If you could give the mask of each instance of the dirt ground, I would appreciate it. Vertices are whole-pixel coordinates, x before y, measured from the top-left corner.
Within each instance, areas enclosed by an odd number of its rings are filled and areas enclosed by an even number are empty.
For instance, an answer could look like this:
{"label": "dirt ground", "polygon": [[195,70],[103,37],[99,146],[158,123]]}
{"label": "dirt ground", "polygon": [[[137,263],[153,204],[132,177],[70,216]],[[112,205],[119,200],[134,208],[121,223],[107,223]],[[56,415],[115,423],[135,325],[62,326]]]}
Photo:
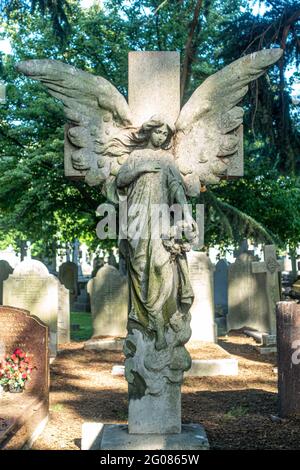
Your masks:
{"label": "dirt ground", "polygon": [[[300,419],[281,420],[277,418],[277,391],[276,356],[272,354],[264,356],[255,351],[255,342],[241,334],[236,334],[219,340],[219,344],[233,356],[239,360],[239,375],[231,377],[218,377],[186,378],[182,390],[182,422],[187,423],[191,422],[204,424],[212,449],[300,449]],[[95,421],[107,423],[123,423],[127,421],[127,387],[125,378],[111,376],[112,365],[121,364],[125,361],[121,352],[108,351],[98,352],[83,350],[83,342],[67,344],[51,366],[50,414],[49,424],[34,445],[32,449],[80,450],[81,426],[84,421]]]}

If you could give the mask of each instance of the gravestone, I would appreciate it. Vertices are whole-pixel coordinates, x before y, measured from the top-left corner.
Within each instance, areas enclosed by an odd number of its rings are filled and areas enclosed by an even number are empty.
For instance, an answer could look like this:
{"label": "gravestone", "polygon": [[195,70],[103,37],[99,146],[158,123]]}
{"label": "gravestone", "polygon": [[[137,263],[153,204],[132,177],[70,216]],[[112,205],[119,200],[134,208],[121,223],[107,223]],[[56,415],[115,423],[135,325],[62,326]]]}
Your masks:
{"label": "gravestone", "polygon": [[278,374],[279,414],[283,417],[300,417],[300,305],[293,301],[291,302],[278,302],[276,310],[277,316],[277,346]]}
{"label": "gravestone", "polygon": [[13,269],[8,262],[4,260],[0,260],[0,305],[3,305],[3,283],[9,276],[9,275],[13,273]]}
{"label": "gravestone", "polygon": [[254,274],[252,271],[252,263],[257,259],[250,253],[241,253],[232,265],[230,265],[228,271],[228,303],[227,330],[237,330],[244,327],[250,328],[264,332],[268,332],[269,324],[267,315],[268,309],[268,302],[265,284],[264,274]]}
{"label": "gravestone", "polygon": [[59,280],[57,280],[58,292],[58,310],[57,333],[57,340],[58,344],[62,344],[70,342],[70,297],[68,289],[67,290],[63,284],[62,285]]}
{"label": "gravestone", "polygon": [[221,316],[223,315],[227,315],[228,311],[228,270],[230,263],[225,259],[220,259],[217,263],[215,267],[214,276],[214,298],[215,310],[217,314]]}
{"label": "gravestone", "polygon": [[191,322],[192,334],[191,339],[195,340],[211,342],[215,342],[214,304],[214,294],[213,277],[214,267],[206,253],[194,251],[189,251],[187,255],[190,279],[194,294],[194,301],[190,310],[192,318]]}
{"label": "gravestone", "polygon": [[70,305],[74,302],[79,294],[78,279],[78,265],[70,261],[63,263],[59,268],[59,279],[62,284],[69,290],[70,296]]}
{"label": "gravestone", "polygon": [[34,315],[41,319],[49,328],[49,339],[50,356],[55,358],[57,350],[57,324],[59,299],[58,290],[58,280],[52,275],[50,275],[45,265],[39,261],[35,260],[25,260],[18,265],[14,271],[4,283],[3,290],[3,304],[28,310]]}
{"label": "gravestone", "polygon": [[276,250],[274,245],[265,245],[264,250],[264,262],[252,262],[252,272],[258,275],[264,274],[264,285],[267,297],[267,309],[264,313],[264,322],[267,326],[267,330],[259,330],[264,331],[272,335],[276,335],[276,304],[280,299],[279,272],[283,269],[283,264],[281,260],[277,260],[276,255]]}
{"label": "gravestone", "polygon": [[11,307],[0,306],[0,342],[2,353],[8,354],[12,354],[16,348],[20,348],[31,356],[32,365],[34,366],[31,376],[31,381],[27,382],[25,389],[22,394],[10,393],[5,393],[0,400],[0,416],[2,419],[2,424],[0,428],[0,449],[20,449],[25,444],[30,447],[33,441],[42,430],[47,421],[49,406],[48,336],[48,328],[41,320],[33,316],[27,311]]}
{"label": "gravestone", "polygon": [[90,280],[88,284],[88,292],[90,296],[92,317],[93,321],[93,337],[102,336],[126,336],[126,331],[128,308],[128,284],[127,277],[121,276],[117,269],[108,265],[104,265],[97,273],[96,277]]}

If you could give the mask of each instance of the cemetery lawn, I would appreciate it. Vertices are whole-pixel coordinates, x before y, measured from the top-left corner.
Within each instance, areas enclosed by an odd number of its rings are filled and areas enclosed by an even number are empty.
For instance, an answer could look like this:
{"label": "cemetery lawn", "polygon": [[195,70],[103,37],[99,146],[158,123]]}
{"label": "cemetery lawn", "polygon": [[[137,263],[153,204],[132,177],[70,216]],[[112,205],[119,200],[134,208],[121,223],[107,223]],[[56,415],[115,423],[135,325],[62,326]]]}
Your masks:
{"label": "cemetery lawn", "polygon": [[[92,335],[93,330],[92,325],[91,313],[85,312],[71,312],[71,341],[84,341],[89,339]],[[77,326],[75,325],[79,325],[79,329],[72,329]]]}
{"label": "cemetery lawn", "polygon": [[[255,341],[237,333],[220,339],[218,343],[239,361],[239,375],[230,377],[216,377],[186,378],[182,390],[182,419],[184,423],[194,422],[204,424],[212,449],[300,449],[300,419],[281,420],[277,416],[277,387],[276,358],[275,354],[261,355],[255,350]],[[112,366],[125,362],[122,353],[115,351],[84,351],[82,342],[75,342],[64,345],[57,358],[51,366],[50,417],[49,424],[34,445],[32,449],[73,450],[80,450],[81,426],[84,421],[95,421],[107,423],[125,423],[127,419],[127,385],[124,377],[115,377],[111,375]],[[82,319],[82,314],[72,314],[73,319],[83,321],[82,325],[87,328],[87,318]]]}

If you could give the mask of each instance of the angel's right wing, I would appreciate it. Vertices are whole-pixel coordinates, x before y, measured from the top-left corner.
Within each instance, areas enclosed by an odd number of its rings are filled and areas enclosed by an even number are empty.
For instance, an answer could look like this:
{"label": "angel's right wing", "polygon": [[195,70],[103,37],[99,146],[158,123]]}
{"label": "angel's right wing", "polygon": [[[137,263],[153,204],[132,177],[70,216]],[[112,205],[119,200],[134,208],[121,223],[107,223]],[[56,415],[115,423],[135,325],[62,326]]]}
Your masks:
{"label": "angel's right wing", "polygon": [[188,195],[193,196],[198,194],[202,183],[215,183],[219,182],[221,175],[226,173],[230,159],[237,154],[242,145],[242,137],[240,130],[243,119],[243,108],[236,106],[247,92],[249,83],[264,74],[267,68],[281,57],[283,50],[274,48],[260,51],[246,56],[239,59],[208,78],[196,90],[182,109],[176,123],[175,156],[177,165],[184,178]]}
{"label": "angel's right wing", "polygon": [[97,175],[97,184],[105,181],[112,175],[116,174],[120,165],[117,160],[110,157],[101,157],[101,153],[106,143],[120,133],[127,126],[131,123],[131,117],[129,107],[125,99],[112,84],[105,79],[77,69],[60,61],[43,59],[44,60],[30,60],[22,62],[17,65],[17,70],[34,79],[39,81],[45,85],[51,95],[63,102],[65,114],[69,124],[66,127],[65,150],[65,170],[66,176],[84,178],[88,170],[95,168]]}

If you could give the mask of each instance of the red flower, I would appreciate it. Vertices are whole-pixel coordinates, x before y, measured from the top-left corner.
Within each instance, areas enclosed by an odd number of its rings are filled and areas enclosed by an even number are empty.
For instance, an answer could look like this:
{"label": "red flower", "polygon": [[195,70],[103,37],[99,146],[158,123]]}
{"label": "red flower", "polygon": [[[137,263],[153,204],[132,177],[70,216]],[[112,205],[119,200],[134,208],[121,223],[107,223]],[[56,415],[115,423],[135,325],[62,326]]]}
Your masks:
{"label": "red flower", "polygon": [[27,373],[25,372],[23,373],[22,374],[22,379],[26,379],[27,377]]}
{"label": "red flower", "polygon": [[21,352],[22,354],[22,350],[18,348],[16,349],[15,350],[13,354],[16,355],[20,355]]}

